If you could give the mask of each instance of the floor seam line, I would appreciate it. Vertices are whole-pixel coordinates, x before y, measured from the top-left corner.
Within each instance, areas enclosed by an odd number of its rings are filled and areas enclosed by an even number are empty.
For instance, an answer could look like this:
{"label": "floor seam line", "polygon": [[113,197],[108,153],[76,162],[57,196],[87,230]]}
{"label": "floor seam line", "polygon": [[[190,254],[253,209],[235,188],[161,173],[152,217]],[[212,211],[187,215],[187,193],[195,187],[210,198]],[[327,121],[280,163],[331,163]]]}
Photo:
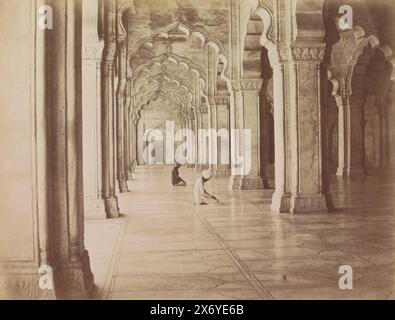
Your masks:
{"label": "floor seam line", "polygon": [[212,227],[209,223],[199,212],[195,210],[195,213],[206,227],[209,232],[214,235],[214,236],[237,267],[246,278],[257,291],[261,297],[272,300],[274,300],[274,298],[271,294],[261,283],[245,264],[241,261],[240,257],[236,254],[226,241],[226,240],[221,237]]}
{"label": "floor seam line", "polygon": [[119,263],[122,250],[124,243],[126,232],[126,227],[129,221],[129,217],[125,215],[125,218],[121,226],[118,239],[111,263],[105,283],[101,300],[108,300],[113,290],[114,282],[114,275],[116,275],[119,268]]}

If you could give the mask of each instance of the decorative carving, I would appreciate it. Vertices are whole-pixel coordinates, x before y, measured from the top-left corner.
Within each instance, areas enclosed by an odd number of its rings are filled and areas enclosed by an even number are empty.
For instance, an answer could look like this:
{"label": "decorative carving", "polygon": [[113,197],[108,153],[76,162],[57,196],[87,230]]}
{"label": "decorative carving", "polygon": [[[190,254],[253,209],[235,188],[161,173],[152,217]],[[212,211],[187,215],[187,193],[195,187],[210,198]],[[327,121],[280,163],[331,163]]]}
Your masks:
{"label": "decorative carving", "polygon": [[193,34],[198,35],[202,42],[203,48],[209,45],[215,49],[218,53],[218,57],[224,65],[223,70],[221,74],[221,78],[226,79],[229,75],[229,61],[230,61],[228,52],[226,51],[222,42],[217,39],[213,38],[203,29],[199,27],[194,27],[190,26],[184,21],[176,21],[164,28],[160,28],[153,31],[150,36],[145,38],[141,39],[131,46],[132,49],[128,51],[128,61],[130,61],[136,54],[141,47],[153,47],[153,42],[157,36],[164,37],[168,37],[170,33],[174,31],[183,33],[189,38]]}
{"label": "decorative carving", "polygon": [[186,16],[180,8],[176,8],[178,9],[175,9],[172,15],[172,21],[175,22],[181,22],[181,23],[187,20]]}
{"label": "decorative carving", "polygon": [[247,90],[260,91],[262,87],[262,83],[263,83],[262,79],[241,79],[240,82],[240,86],[242,90]]}
{"label": "decorative carving", "polygon": [[228,105],[230,101],[230,100],[229,96],[215,96],[214,98],[215,104],[220,105]]}
{"label": "decorative carving", "polygon": [[293,212],[296,213],[301,212],[322,211],[327,211],[327,209],[325,197],[321,196],[317,196],[313,197],[295,197],[292,199],[293,207]]}
{"label": "decorative carving", "polygon": [[54,290],[46,290],[40,289],[39,284],[40,274],[8,274],[6,279],[0,281],[0,299],[9,299],[32,300],[52,300],[56,299]]}
{"label": "decorative carving", "polygon": [[262,178],[257,178],[259,177],[253,178],[247,177],[243,177],[240,182],[240,190],[259,190],[264,189],[264,186]]}
{"label": "decorative carving", "polygon": [[200,106],[200,113],[203,114],[207,114],[208,112],[208,107],[206,106],[202,106],[204,105]]}
{"label": "decorative carving", "polygon": [[318,48],[306,48],[294,47],[296,48],[292,48],[292,55],[294,60],[299,60],[310,61],[308,60],[315,61],[322,61],[324,57],[325,52],[325,48],[324,47]]}
{"label": "decorative carving", "polygon": [[218,165],[218,166],[215,171],[215,177],[218,178],[229,178],[230,176],[230,165]]}
{"label": "decorative carving", "polygon": [[135,10],[134,4],[134,0],[118,0],[117,21],[117,40],[119,43],[125,41],[127,37],[127,31],[123,23],[123,16],[126,10],[129,9]]}

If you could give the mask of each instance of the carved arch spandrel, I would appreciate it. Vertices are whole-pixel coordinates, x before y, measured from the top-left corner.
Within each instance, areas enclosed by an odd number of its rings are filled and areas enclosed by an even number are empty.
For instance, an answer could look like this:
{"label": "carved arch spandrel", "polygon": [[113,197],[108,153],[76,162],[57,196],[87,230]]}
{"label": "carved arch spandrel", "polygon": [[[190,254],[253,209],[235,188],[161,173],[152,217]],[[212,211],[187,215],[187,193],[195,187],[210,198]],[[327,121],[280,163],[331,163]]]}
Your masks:
{"label": "carved arch spandrel", "polygon": [[[230,66],[229,61],[229,55],[224,48],[223,44],[218,40],[210,36],[203,28],[190,26],[184,21],[176,21],[167,26],[163,28],[159,28],[151,32],[150,36],[139,40],[134,44],[132,49],[128,53],[128,63],[130,66],[130,61],[136,54],[140,48],[144,47],[149,48],[153,48],[153,41],[158,38],[167,39],[169,38],[169,34],[173,31],[181,32],[188,38],[192,36],[196,36],[201,42],[203,48],[210,47],[214,48],[218,55],[220,60],[224,64],[224,68],[221,76],[225,79],[229,77],[229,70]],[[133,70],[129,70],[132,75]]]}

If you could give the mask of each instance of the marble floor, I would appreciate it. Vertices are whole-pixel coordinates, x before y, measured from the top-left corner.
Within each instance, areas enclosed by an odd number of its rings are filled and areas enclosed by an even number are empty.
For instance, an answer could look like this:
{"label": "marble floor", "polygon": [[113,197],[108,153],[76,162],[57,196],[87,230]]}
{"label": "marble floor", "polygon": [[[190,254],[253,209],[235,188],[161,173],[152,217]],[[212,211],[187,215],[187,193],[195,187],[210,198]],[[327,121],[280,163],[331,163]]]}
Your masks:
{"label": "marble floor", "polygon": [[[293,215],[287,214],[273,214],[270,210],[272,190],[250,191],[227,191],[228,179],[217,179],[208,183],[207,188],[221,200],[220,204],[198,207],[192,205],[192,185],[197,176],[193,169],[181,168],[181,174],[190,184],[186,187],[170,187],[170,167],[139,167],[129,185],[130,193],[119,195],[119,202],[122,214],[122,218],[103,221],[86,221],[86,245],[89,252],[97,286],[97,299],[314,299],[395,299],[395,183],[395,179],[388,176],[373,176],[365,180],[346,181],[333,177],[331,184],[333,199],[337,209],[327,214],[318,213]],[[338,280],[342,276],[338,271],[341,265],[350,265],[353,270],[353,290],[339,290]]]}

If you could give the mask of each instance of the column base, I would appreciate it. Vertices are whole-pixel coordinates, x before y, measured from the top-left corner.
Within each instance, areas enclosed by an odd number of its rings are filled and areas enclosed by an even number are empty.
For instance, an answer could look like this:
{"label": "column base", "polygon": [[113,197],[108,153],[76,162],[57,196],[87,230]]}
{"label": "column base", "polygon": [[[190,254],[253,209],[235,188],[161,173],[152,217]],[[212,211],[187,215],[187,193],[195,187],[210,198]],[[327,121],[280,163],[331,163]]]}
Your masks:
{"label": "column base", "polygon": [[230,179],[229,188],[232,190],[259,190],[264,189],[264,184],[262,178],[258,177],[254,177],[236,176],[232,176]]}
{"label": "column base", "polygon": [[328,212],[328,209],[326,201],[326,197],[322,194],[321,195],[301,196],[292,196],[291,198],[290,209],[290,213],[299,213],[320,212]]}
{"label": "column base", "polygon": [[240,190],[259,190],[264,189],[264,184],[262,178],[258,177],[242,177],[240,183]]}
{"label": "column base", "polygon": [[132,170],[131,169],[127,171],[126,174],[126,179],[129,180],[129,181],[133,179],[132,174]]}
{"label": "column base", "polygon": [[229,180],[229,189],[232,190],[240,190],[241,181],[241,177],[239,176],[231,176]]}
{"label": "column base", "polygon": [[359,166],[353,166],[355,167],[345,168],[338,167],[336,173],[337,176],[341,176],[349,178],[358,178],[362,179],[366,178],[367,174],[367,171],[365,167]]}
{"label": "column base", "polygon": [[120,216],[118,203],[118,199],[116,197],[112,197],[110,198],[104,199],[105,208],[106,212],[108,218],[117,218]]}
{"label": "column base", "polygon": [[195,168],[195,164],[187,164],[187,166],[185,167],[190,168]]}
{"label": "column base", "polygon": [[346,176],[346,173],[344,168],[342,167],[337,167],[336,174],[336,176],[342,177],[340,176]]}
{"label": "column base", "polygon": [[327,212],[333,209],[332,202],[330,196],[325,196],[324,194],[318,195],[300,195],[298,196],[279,194],[275,192],[273,195],[272,201],[271,210],[276,213],[288,213],[295,214],[300,213],[323,212]]}
{"label": "column base", "polygon": [[129,192],[128,187],[126,180],[118,180],[119,189],[120,193],[125,193]]}
{"label": "column base", "polygon": [[229,178],[230,176],[230,167],[226,165],[218,165],[214,173],[216,178]]}
{"label": "column base", "polygon": [[90,267],[89,254],[85,249],[80,258],[76,261],[63,264],[53,268],[53,288],[45,289],[41,289],[39,284],[41,277],[46,276],[38,273],[38,268],[27,267],[22,264],[20,266],[16,265],[2,270],[0,278],[0,300],[45,300],[68,299],[92,299],[96,288],[94,284],[94,277],[91,271]]}
{"label": "column base", "polygon": [[39,281],[42,275],[38,274],[38,268],[27,268],[23,265],[19,266],[14,264],[12,267],[1,269],[0,282],[0,300],[56,300],[55,289],[41,289],[39,286]]}
{"label": "column base", "polygon": [[107,218],[107,216],[104,201],[103,199],[97,199],[85,198],[84,201],[84,216],[85,220],[102,220]]}
{"label": "column base", "polygon": [[91,272],[89,255],[87,250],[84,250],[78,261],[74,261],[65,266],[62,265],[54,270],[54,278],[56,297],[59,299],[87,299],[92,297],[95,289],[93,272]]}
{"label": "column base", "polygon": [[271,210],[276,213],[289,213],[290,211],[290,195],[274,192],[272,199]]}

